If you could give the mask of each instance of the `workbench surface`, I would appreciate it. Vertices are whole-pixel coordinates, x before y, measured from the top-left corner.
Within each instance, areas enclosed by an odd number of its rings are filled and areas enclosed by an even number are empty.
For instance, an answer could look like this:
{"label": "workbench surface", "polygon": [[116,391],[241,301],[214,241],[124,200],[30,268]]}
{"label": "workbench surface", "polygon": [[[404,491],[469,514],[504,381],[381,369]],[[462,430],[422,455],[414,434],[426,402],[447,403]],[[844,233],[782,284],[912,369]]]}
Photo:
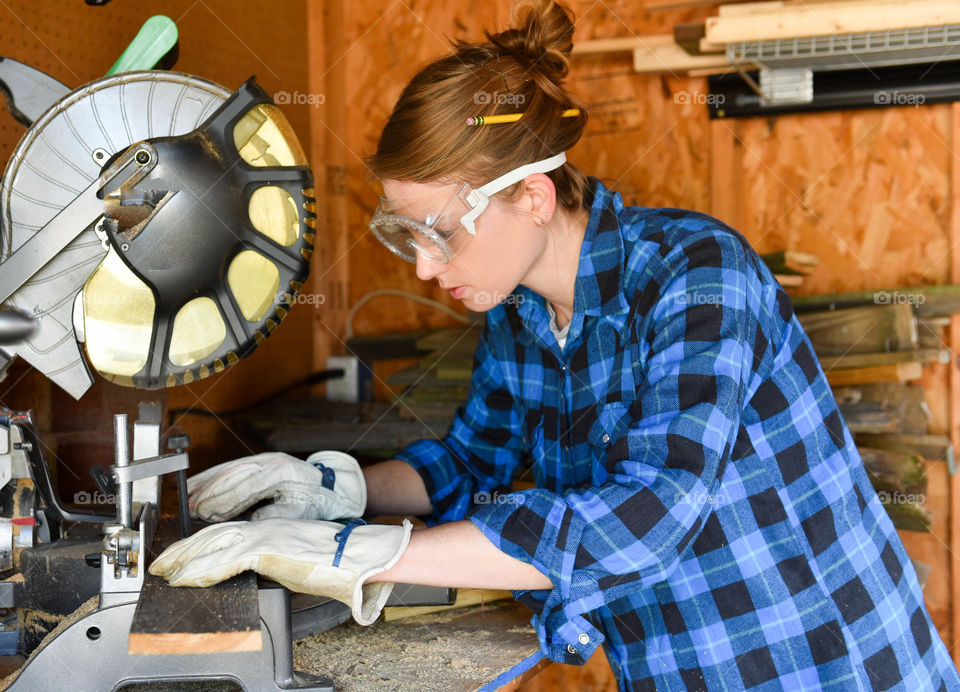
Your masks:
{"label": "workbench surface", "polygon": [[[374,625],[363,627],[351,620],[328,631],[307,637],[294,643],[294,667],[299,671],[331,677],[338,691],[351,692],[434,690],[453,691],[474,690],[491,681],[537,651],[539,647],[535,631],[529,623],[532,612],[514,601],[499,601],[489,604],[465,607],[387,622],[381,618]],[[542,661],[522,678],[527,679],[544,667],[550,661]]]}

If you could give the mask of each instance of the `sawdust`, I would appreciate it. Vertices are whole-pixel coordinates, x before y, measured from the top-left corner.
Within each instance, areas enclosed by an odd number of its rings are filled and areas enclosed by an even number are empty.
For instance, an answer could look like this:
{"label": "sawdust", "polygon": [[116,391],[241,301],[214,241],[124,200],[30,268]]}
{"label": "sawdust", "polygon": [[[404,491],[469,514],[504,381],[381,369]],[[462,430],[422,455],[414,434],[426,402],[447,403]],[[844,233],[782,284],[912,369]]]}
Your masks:
{"label": "sawdust", "polygon": [[518,625],[516,604],[476,606],[414,617],[388,623],[380,621],[367,628],[350,621],[331,630],[308,637],[294,644],[294,669],[332,678],[337,690],[346,692],[435,690],[439,691],[474,690],[539,649],[536,634],[531,627]]}
{"label": "sawdust", "polygon": [[[58,620],[60,621],[25,661],[24,665],[30,663],[43,648],[50,641],[74,623],[78,621],[97,608],[99,601],[99,594],[89,599],[70,615],[65,617],[39,611],[32,611],[27,615],[28,619],[32,618],[36,622],[52,624]],[[19,672],[19,669],[0,680],[0,691],[7,689]]]}

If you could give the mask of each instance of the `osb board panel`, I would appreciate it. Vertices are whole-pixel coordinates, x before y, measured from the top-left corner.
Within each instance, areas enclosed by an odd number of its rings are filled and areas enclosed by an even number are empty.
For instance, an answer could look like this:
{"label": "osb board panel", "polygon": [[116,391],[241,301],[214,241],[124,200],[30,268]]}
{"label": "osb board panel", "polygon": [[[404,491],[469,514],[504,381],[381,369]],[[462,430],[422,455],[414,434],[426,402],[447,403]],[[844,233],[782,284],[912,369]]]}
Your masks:
{"label": "osb board panel", "polygon": [[[306,0],[293,0],[281,3],[263,3],[252,0],[176,0],[111,3],[103,7],[91,7],[82,2],[11,0],[0,5],[0,25],[3,37],[0,54],[30,64],[75,87],[104,75],[147,18],[160,12],[175,20],[179,29],[179,57],[174,69],[206,78],[234,89],[253,74],[268,93],[309,93],[307,77]],[[169,407],[198,407],[218,411],[235,408],[255,400],[310,372],[311,314],[318,305],[297,305],[280,328],[252,357],[216,377],[169,391]],[[191,460],[194,468],[250,452],[231,431],[229,419],[188,417],[176,429],[192,436]],[[94,389],[78,404],[64,396],[54,396],[53,425],[55,429],[66,419],[101,421],[108,442],[112,412],[126,410],[130,398],[126,390],[97,378]],[[303,103],[282,106],[306,150],[310,151],[309,117],[314,106]],[[0,160],[6,161],[24,130],[0,107]],[[12,383],[1,383],[1,403],[25,408],[33,405],[36,392],[21,385],[6,393]],[[107,461],[92,452],[89,459],[72,460],[80,479],[87,479],[86,466]],[[155,395],[142,392],[144,399]]]}
{"label": "osb board panel", "polygon": [[947,282],[949,264],[949,218],[950,134],[949,104],[926,107],[837,112],[765,119],[755,118],[742,122],[741,175],[747,183],[743,198],[743,233],[760,252],[787,249],[815,253],[821,263],[797,293],[822,293]]}
{"label": "osb board panel", "polygon": [[[348,303],[353,303],[367,292],[381,288],[399,288],[442,301],[462,312],[462,306],[434,284],[426,285],[416,277],[414,265],[402,262],[386,250],[366,228],[377,201],[380,186],[371,179],[362,162],[363,158],[373,152],[381,129],[402,89],[420,66],[450,50],[448,39],[460,36],[472,39],[480,38],[484,27],[498,25],[506,21],[510,11],[508,3],[447,3],[431,2],[395,3],[384,9],[382,2],[345,3],[344,40],[348,48],[339,65],[351,76],[344,87],[347,93],[334,97],[346,107],[345,131],[335,133],[348,149],[344,162],[347,198],[349,279],[347,285]],[[428,307],[395,297],[382,297],[368,304],[358,314],[354,325],[356,334],[370,334],[455,324],[450,317]]]}
{"label": "osb board panel", "polygon": [[[395,3],[384,10],[381,2],[348,3],[344,9],[345,52],[339,65],[350,75],[343,95],[328,94],[328,108],[332,100],[346,104],[345,132],[333,133],[346,144],[345,169],[349,242],[348,302],[378,288],[399,288],[437,299],[461,311],[463,306],[437,287],[436,282],[425,283],[416,277],[414,268],[390,255],[365,228],[380,190],[365,172],[361,159],[375,149],[377,138],[401,90],[420,67],[450,51],[449,39],[483,40],[482,29],[499,30],[508,26],[511,3],[503,0],[493,3]],[[629,201],[664,206],[683,205],[707,209],[709,189],[705,111],[674,98],[674,90],[705,89],[704,81],[675,78],[637,80],[630,72],[630,56],[605,59],[575,58],[569,82],[573,90],[589,105],[592,119],[585,139],[569,154],[572,162],[620,189]],[[668,32],[674,23],[706,16],[705,10],[648,14],[632,2],[596,3],[582,1],[569,3],[577,18],[574,40]],[[366,334],[453,324],[450,318],[430,308],[388,296],[364,307],[355,320],[355,333]]]}

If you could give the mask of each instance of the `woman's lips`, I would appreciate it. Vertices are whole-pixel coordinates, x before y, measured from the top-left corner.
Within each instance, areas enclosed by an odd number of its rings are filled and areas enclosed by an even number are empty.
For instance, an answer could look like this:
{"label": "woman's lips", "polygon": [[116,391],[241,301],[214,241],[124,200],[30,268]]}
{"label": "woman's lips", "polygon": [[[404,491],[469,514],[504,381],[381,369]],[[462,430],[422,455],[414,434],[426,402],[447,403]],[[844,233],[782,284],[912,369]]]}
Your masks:
{"label": "woman's lips", "polygon": [[458,286],[453,288],[449,289],[451,296],[455,299],[460,299],[465,291],[467,286]]}

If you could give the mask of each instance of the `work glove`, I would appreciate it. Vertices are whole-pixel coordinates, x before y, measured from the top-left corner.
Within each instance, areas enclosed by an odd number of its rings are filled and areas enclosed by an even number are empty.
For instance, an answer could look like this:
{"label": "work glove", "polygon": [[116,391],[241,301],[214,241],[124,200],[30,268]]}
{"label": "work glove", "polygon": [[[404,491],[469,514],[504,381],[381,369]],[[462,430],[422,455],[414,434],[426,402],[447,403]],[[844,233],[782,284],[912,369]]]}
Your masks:
{"label": "work glove", "polygon": [[331,520],[360,517],[365,510],[367,497],[364,476],[357,461],[350,455],[335,451],[321,451],[313,454],[305,461],[281,452],[268,452],[223,463],[188,478],[187,484],[191,517],[213,522],[229,520],[264,499],[272,498],[274,502],[256,510],[251,517],[256,520],[278,517],[286,518]]}
{"label": "work glove", "polygon": [[402,526],[370,524],[356,518],[345,526],[334,522],[293,520],[273,518],[260,521],[223,523],[206,527],[195,534],[170,545],[148,568],[151,574],[165,578],[173,586],[210,586],[246,570],[253,570],[293,591],[336,599],[348,605],[356,622],[366,626],[376,621],[394,586],[392,582],[363,583],[366,579],[390,568],[398,561],[408,545],[413,524],[404,519]]}

